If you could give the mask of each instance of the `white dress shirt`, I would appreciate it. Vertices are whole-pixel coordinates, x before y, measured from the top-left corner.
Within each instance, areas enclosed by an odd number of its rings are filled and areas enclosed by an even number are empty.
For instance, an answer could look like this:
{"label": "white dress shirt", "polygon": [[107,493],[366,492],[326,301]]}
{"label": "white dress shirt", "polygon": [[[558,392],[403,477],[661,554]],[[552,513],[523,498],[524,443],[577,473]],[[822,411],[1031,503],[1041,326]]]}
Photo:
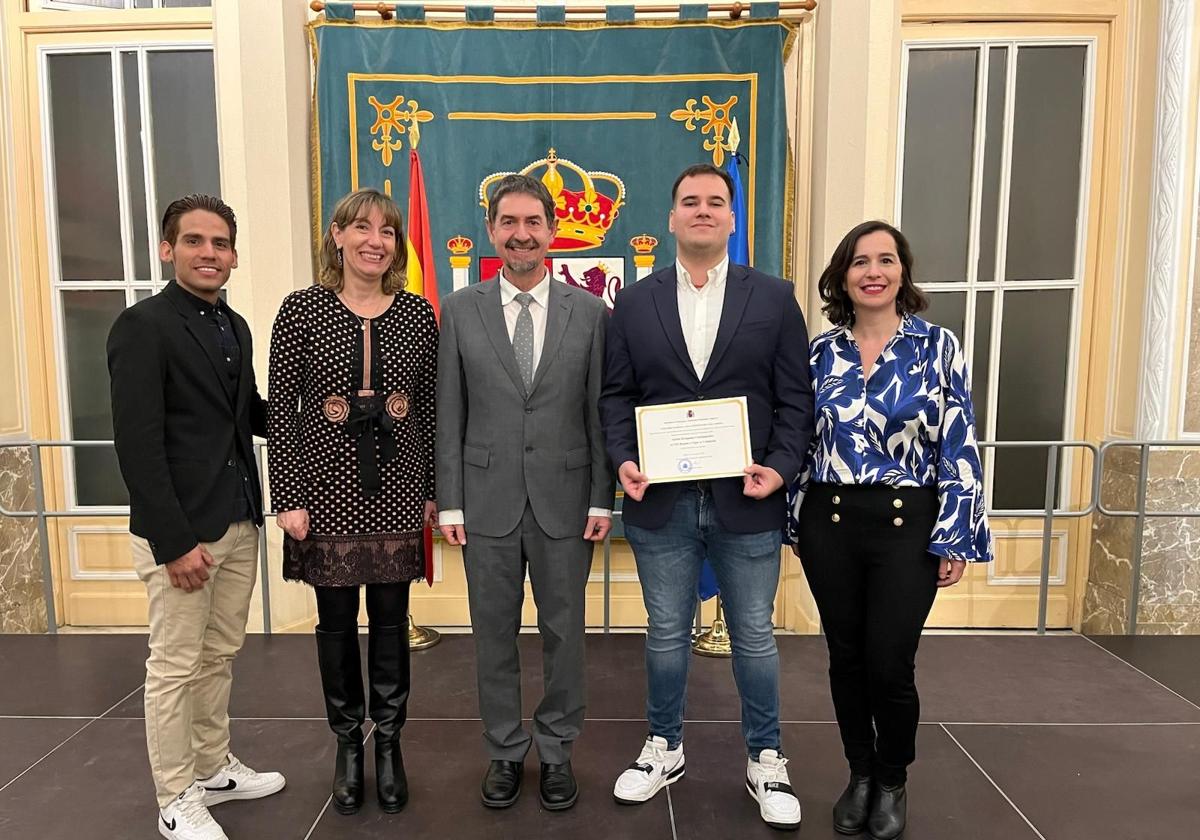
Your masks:
{"label": "white dress shirt", "polygon": [[681,325],[684,338],[697,378],[702,380],[713,349],[723,308],[725,290],[729,264],[728,253],[722,261],[707,271],[707,282],[699,289],[694,285],[688,272],[677,259],[677,298]]}
{"label": "white dress shirt", "polygon": [[[545,338],[550,290],[550,283],[553,281],[548,270],[542,280],[528,292],[533,296],[533,302],[528,306],[533,323],[534,341],[532,367],[536,375]],[[522,307],[514,298],[522,291],[506,279],[502,268],[498,280],[500,287],[500,299],[508,336],[511,342],[515,331],[517,320]],[[465,523],[465,515],[462,509],[439,511],[438,525],[461,525]],[[608,509],[588,508],[587,516],[610,517],[612,512]]]}
{"label": "white dress shirt", "polygon": [[[529,311],[532,319],[534,340],[532,363],[532,370],[536,374],[545,338],[551,278],[548,270],[543,278],[529,293],[533,298]],[[518,317],[522,308],[515,298],[521,291],[504,277],[503,268],[499,275],[500,299],[510,343],[514,334]]]}

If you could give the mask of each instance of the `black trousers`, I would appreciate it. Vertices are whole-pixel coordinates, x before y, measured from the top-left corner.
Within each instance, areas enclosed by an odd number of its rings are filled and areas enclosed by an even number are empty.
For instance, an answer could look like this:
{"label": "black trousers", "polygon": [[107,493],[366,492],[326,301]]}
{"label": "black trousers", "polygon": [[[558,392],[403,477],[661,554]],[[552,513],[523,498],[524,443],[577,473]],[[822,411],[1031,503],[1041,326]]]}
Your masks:
{"label": "black trousers", "polygon": [[799,549],[802,565],[819,609],[829,651],[831,693],[847,760],[853,773],[873,776],[887,786],[905,782],[907,766],[913,762],[920,709],[915,680],[915,657],[924,623],[935,599],[939,559],[926,550],[936,518],[937,502],[934,488],[896,488],[885,485],[813,485],[809,488],[800,513]]}
{"label": "black trousers", "polygon": [[[348,631],[357,631],[360,602],[360,586],[335,587],[315,586],[319,628],[325,632]],[[407,633],[407,624],[410,582],[365,584],[368,619],[370,626],[399,626]]]}

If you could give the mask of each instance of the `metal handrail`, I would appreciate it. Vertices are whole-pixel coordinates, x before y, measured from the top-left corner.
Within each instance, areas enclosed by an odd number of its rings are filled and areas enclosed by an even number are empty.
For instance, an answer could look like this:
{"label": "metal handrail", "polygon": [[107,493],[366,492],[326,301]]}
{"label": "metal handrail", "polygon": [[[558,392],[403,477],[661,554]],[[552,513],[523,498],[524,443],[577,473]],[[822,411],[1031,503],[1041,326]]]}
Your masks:
{"label": "metal handrail", "polygon": [[[988,515],[1043,519],[1037,631],[1039,635],[1046,632],[1052,530],[1054,519],[1084,517],[1096,512],[1107,516],[1136,518],[1132,563],[1134,576],[1126,632],[1135,633],[1137,625],[1137,601],[1140,591],[1141,543],[1146,517],[1200,517],[1200,511],[1146,511],[1149,452],[1153,447],[1198,447],[1197,441],[1113,440],[1100,444],[1084,441],[1011,441],[979,442],[980,449],[1042,448],[1047,451],[1044,504],[1043,509],[1011,509],[988,507]],[[42,559],[44,596],[47,610],[48,632],[57,633],[57,626],[47,524],[48,518],[128,516],[128,507],[75,510],[46,510],[41,450],[49,448],[112,447],[112,440],[53,440],[49,441],[0,442],[0,448],[24,448],[30,450],[35,510],[11,512],[0,505],[0,516],[37,519],[39,544]],[[1111,448],[1137,446],[1141,452],[1136,509],[1130,511],[1109,509],[1100,497],[1100,487],[1106,455]],[[1084,507],[1058,507],[1058,455],[1071,448],[1092,452],[1089,499]],[[266,530],[260,528],[258,552],[262,589],[263,633],[272,634],[269,564]],[[611,533],[603,544],[603,633],[611,631]],[[262,475],[264,443],[254,443],[256,465]],[[275,512],[264,508],[264,517]],[[621,510],[613,510],[614,517],[621,516]]]}
{"label": "metal handrail", "polygon": [[[1053,523],[1055,519],[1087,516],[1094,510],[1098,502],[1101,473],[1099,469],[1100,456],[1097,445],[1086,441],[1024,441],[1020,442],[983,442],[979,443],[980,449],[1017,448],[1047,448],[1044,506],[1041,511],[999,510],[989,507],[989,514],[1000,514],[1010,517],[1032,518],[1040,515],[1043,523],[1039,583],[1037,634],[1045,635],[1047,622],[1049,577]],[[1057,508],[1057,488],[1058,454],[1060,450],[1069,448],[1085,449],[1093,453],[1092,466],[1091,494],[1086,507],[1075,510]]]}

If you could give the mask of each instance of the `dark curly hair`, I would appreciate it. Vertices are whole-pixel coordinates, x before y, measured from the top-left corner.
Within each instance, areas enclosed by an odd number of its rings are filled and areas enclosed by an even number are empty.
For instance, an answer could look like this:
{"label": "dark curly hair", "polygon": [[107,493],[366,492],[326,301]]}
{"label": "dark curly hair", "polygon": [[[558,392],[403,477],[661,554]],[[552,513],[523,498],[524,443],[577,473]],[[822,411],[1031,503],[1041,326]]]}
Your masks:
{"label": "dark curly hair", "polygon": [[857,243],[863,236],[880,231],[888,232],[895,242],[897,255],[902,268],[901,287],[895,301],[897,313],[901,315],[916,313],[928,308],[928,297],[915,286],[912,274],[913,260],[911,248],[906,238],[898,229],[882,220],[873,220],[861,223],[848,232],[835,249],[819,280],[818,289],[824,305],[822,310],[831,323],[837,326],[845,326],[854,324],[853,304],[845,288],[846,274],[854,259]]}

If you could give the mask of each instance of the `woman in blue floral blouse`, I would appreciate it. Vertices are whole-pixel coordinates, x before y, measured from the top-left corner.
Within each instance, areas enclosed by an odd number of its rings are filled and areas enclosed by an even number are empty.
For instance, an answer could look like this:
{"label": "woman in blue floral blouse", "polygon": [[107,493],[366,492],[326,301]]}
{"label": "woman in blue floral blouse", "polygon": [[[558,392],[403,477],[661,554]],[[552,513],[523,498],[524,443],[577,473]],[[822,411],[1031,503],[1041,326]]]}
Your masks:
{"label": "woman in blue floral blouse", "polygon": [[851,780],[834,807],[835,829],[850,835],[866,829],[872,838],[891,840],[903,832],[906,816],[906,768],[913,760],[920,705],[914,679],[915,651],[938,588],[957,584],[967,563],[992,559],[966,359],[955,335],[914,315],[928,304],[913,282],[911,249],[901,232],[884,222],[871,221],[852,229],[837,247],[818,284],[826,315],[835,326],[811,342],[810,361],[816,405],[816,429],[805,471],[791,495],[788,535],[803,566],[821,615],[829,649],[831,689]]}

